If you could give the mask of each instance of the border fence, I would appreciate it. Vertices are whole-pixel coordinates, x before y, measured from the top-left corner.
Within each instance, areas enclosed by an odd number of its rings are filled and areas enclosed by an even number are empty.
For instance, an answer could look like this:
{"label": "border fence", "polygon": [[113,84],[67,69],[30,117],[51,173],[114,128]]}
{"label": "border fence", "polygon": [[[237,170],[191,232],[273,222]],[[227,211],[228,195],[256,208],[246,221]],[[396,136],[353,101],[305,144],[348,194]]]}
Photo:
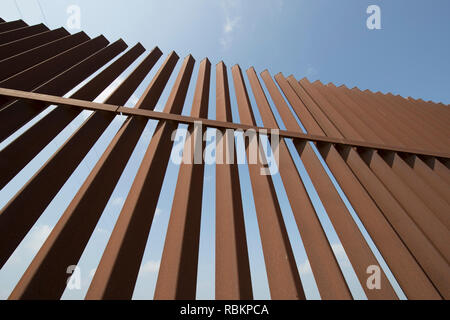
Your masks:
{"label": "border fence", "polygon": [[[203,130],[215,128],[224,146],[223,158],[234,158],[233,136],[224,134],[226,129],[253,130],[258,134],[275,132],[281,137],[276,147],[279,155],[278,170],[319,291],[322,299],[353,299],[350,290],[286,142],[291,141],[306,170],[368,299],[398,299],[384,271],[379,269],[380,286],[374,289],[366,285],[369,266],[380,266],[378,261],[333,183],[326,169],[330,170],[403,291],[408,299],[450,299],[450,108],[443,104],[315,82],[263,71],[258,75],[253,67],[243,72],[238,64],[229,69],[221,61],[213,68],[206,58],[199,63],[198,74],[193,74],[195,59],[190,55],[184,58],[162,112],[153,111],[180,58],[174,51],[166,57],[134,107],[123,106],[163,55],[158,46],[151,50],[102,103],[92,101],[147,50],[139,43],[129,49],[122,39],[110,44],[102,35],[92,39],[82,32],[70,34],[63,28],[50,30],[42,24],[29,26],[21,20],[6,22],[0,20],[0,142],[6,139],[50,105],[58,106],[0,151],[0,189],[6,185],[83,110],[94,111],[86,120],[8,202],[0,211],[0,268],[4,265],[66,181],[116,116],[124,114],[127,118],[85,180],[10,295],[9,299],[59,299],[66,288],[67,266],[77,264],[127,163],[149,119],[159,120],[86,295],[86,299],[131,299],[173,145],[172,133],[181,124],[187,124],[191,134],[197,121],[201,122]],[[204,164],[191,161],[180,165],[155,292],[154,299],[195,299],[197,280]],[[235,160],[216,163],[215,228],[215,299],[252,299],[253,295],[239,174]],[[305,295],[271,175],[261,174],[263,163],[249,163],[248,167],[271,299],[304,299]],[[181,115],[190,83],[195,87],[190,116]],[[233,84],[240,122],[233,122],[229,81]],[[204,142],[194,143],[187,137],[183,151],[205,148]],[[103,67],[105,67],[69,97],[63,96]],[[211,72],[215,72],[215,98],[210,95]],[[208,108],[216,107],[216,119],[208,119]],[[255,111],[261,116],[263,127],[257,125]],[[257,102],[251,104],[249,91]]]}

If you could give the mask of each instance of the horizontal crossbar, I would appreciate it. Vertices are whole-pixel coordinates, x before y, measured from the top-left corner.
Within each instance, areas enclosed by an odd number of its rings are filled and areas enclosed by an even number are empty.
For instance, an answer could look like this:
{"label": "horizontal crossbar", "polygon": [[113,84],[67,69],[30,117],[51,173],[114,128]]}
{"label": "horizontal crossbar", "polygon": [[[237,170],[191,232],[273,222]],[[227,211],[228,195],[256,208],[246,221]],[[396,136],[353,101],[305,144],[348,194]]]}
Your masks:
{"label": "horizontal crossbar", "polygon": [[[193,124],[197,121],[201,122],[203,126],[212,128],[221,129],[247,130],[252,129],[259,133],[270,134],[273,129],[229,122],[193,117],[141,109],[132,108],[88,101],[30,92],[12,89],[0,88],[0,96],[6,96],[20,99],[36,101],[56,105],[81,108],[86,110],[110,112],[119,115],[135,116],[158,120],[173,121],[185,124]],[[291,131],[283,130],[278,130],[279,136],[298,140],[310,141],[318,143],[328,143],[345,146],[373,149],[383,151],[397,152],[418,155],[450,159],[449,153],[424,150],[366,142],[314,135]]]}

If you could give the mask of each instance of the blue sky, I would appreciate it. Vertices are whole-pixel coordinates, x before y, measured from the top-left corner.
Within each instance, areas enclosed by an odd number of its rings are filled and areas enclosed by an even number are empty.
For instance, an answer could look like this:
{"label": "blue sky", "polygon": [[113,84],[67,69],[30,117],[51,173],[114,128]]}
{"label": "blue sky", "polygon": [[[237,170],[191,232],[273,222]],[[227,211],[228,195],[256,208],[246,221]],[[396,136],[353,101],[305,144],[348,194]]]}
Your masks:
{"label": "blue sky", "polygon": [[[238,62],[244,70],[253,65],[258,73],[267,68],[273,74],[279,72],[301,78],[306,76],[310,79],[387,92],[450,103],[450,42],[447,35],[450,28],[450,2],[446,0],[422,1],[306,0],[300,1],[273,0],[247,1],[232,0],[218,1],[195,0],[169,1],[132,0],[126,1],[97,1],[3,0],[0,5],[1,17],[7,21],[22,18],[29,24],[44,22],[51,28],[66,26],[68,17],[67,8],[71,5],[78,5],[81,10],[81,29],[92,37],[103,33],[111,42],[122,37],[130,46],[139,41],[150,51],[157,44],[166,55],[174,49],[181,58],[191,53],[198,62],[207,56],[213,64],[223,60],[230,67]],[[0,298],[6,298],[68,204],[110,141],[124,119],[118,116],[57,195],[5,266],[0,271]],[[156,123],[150,120],[125,170],[79,263],[83,276],[82,290],[65,290],[64,298],[83,298],[140,163]],[[179,167],[171,163],[168,168],[134,295],[135,299],[152,298]],[[198,298],[212,298],[214,294],[214,166],[206,166],[199,264]],[[269,294],[247,168],[242,164],[240,171],[252,276],[255,298],[269,298]],[[298,156],[293,152],[297,166],[355,298],[365,297],[337,236]],[[303,283],[308,298],[320,298],[318,293],[280,177],[273,177]],[[26,181],[86,119],[89,112],[83,112],[0,192],[0,207],[4,206]],[[372,4],[380,5],[382,30],[368,30],[366,26],[366,7]],[[164,59],[160,60],[126,105],[132,107]],[[180,66],[179,62],[156,109],[161,111]],[[123,75],[96,100],[102,102],[108,94],[141,59],[137,60]],[[209,117],[215,118],[214,106],[215,84],[212,76]],[[189,114],[193,93],[192,81],[182,114]],[[232,92],[233,118],[238,121],[236,102]],[[54,107],[50,107],[22,130],[36,122]],[[364,234],[364,229],[349,205],[350,211]],[[0,150],[15,139],[12,137],[0,144]],[[197,62],[192,79],[196,81],[198,68]],[[260,117],[256,114],[258,124],[262,124]],[[370,245],[376,254],[376,246]]]}

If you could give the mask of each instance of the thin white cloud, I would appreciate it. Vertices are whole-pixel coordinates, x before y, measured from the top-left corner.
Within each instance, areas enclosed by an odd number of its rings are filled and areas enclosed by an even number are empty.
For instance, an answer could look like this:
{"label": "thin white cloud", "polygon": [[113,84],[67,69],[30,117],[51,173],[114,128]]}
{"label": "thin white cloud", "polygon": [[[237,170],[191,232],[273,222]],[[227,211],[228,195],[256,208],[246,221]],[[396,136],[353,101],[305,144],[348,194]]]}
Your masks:
{"label": "thin white cloud", "polygon": [[89,277],[91,277],[91,278],[95,275],[96,269],[97,268],[94,268],[90,270],[89,273]]}
{"label": "thin white cloud", "polygon": [[312,270],[308,259],[304,263],[300,264],[299,269],[300,274],[304,275],[307,274],[311,274],[312,272]]}
{"label": "thin white cloud", "polygon": [[131,106],[135,106],[139,100],[139,98],[134,94],[133,94],[130,99],[129,101],[130,101]]}
{"label": "thin white cloud", "polygon": [[340,263],[342,267],[351,267],[351,264],[346,253],[344,248],[341,243],[332,243],[331,246],[335,256],[340,262]]}
{"label": "thin white cloud", "polygon": [[95,230],[96,233],[101,234],[106,234],[109,232],[105,229],[100,227],[97,227]]}
{"label": "thin white cloud", "polygon": [[240,17],[237,17],[231,18],[227,16],[226,19],[226,21],[223,28],[223,32],[226,33],[224,34],[232,32],[236,26],[237,26],[240,20]]}
{"label": "thin white cloud", "polygon": [[342,245],[341,243],[332,243],[331,246],[333,251],[336,256],[342,257],[346,255],[345,250]]}
{"label": "thin white cloud", "polygon": [[224,22],[222,30],[222,35],[219,39],[221,46],[225,49],[230,47],[234,37],[234,32],[239,26],[241,18],[239,14],[240,10],[240,2],[236,0],[222,0],[221,5],[224,17]]}
{"label": "thin white cloud", "polygon": [[144,274],[153,273],[157,273],[159,270],[160,265],[160,261],[157,261],[149,260],[141,266],[141,268],[140,272]]}
{"label": "thin white cloud", "polygon": [[25,247],[31,251],[34,252],[38,251],[47,238],[51,231],[51,227],[48,225],[38,225],[33,228],[30,232],[31,232],[29,237],[26,243],[25,242]]}
{"label": "thin white cloud", "polygon": [[124,198],[119,196],[120,197],[116,197],[112,199],[112,205],[115,206],[119,206],[123,205],[124,201]]}
{"label": "thin white cloud", "polygon": [[104,102],[125,79],[123,76],[120,76],[114,80],[107,88],[101,92],[94,101],[95,102]]}

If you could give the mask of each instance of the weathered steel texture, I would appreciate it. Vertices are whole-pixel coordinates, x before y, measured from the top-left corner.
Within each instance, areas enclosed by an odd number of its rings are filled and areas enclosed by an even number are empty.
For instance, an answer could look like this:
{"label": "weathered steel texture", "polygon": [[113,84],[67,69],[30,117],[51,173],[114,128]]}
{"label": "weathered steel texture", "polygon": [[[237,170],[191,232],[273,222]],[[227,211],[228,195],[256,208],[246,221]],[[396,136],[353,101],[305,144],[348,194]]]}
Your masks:
{"label": "weathered steel texture", "polygon": [[[174,121],[179,123],[188,124],[193,124],[197,121],[201,121],[204,126],[213,128],[222,129],[247,130],[252,129],[259,133],[270,134],[272,129],[252,125],[199,118],[149,110],[129,108],[121,106],[69,98],[63,98],[56,96],[44,94],[40,94],[18,90],[10,89],[0,88],[0,96],[10,97],[23,100],[32,101],[63,106],[74,107],[94,111],[104,111],[110,113],[120,114],[158,120]],[[401,153],[417,155],[426,158],[439,159],[443,161],[450,158],[450,154],[444,152],[425,150],[360,141],[329,137],[325,136],[294,131],[282,130],[276,130],[277,134],[281,137],[299,140],[316,142],[326,142],[338,145],[348,146],[371,149],[389,152],[391,151]],[[441,163],[442,167],[447,165]]]}
{"label": "weathered steel texture", "polygon": [[[327,164],[346,194],[355,210],[394,274],[407,297],[412,299],[439,298],[436,291],[421,268],[397,235],[395,231],[384,217],[380,209],[386,210],[386,205],[375,204],[372,200],[371,195],[376,200],[381,202],[380,198],[368,193],[359,182],[358,179],[344,162],[335,148],[329,144],[319,144],[319,149]],[[344,96],[336,94],[331,90],[326,90],[326,95],[324,91],[320,91],[332,103],[328,106],[334,108],[343,116],[346,117],[353,126],[362,133],[368,133],[364,129],[370,129],[364,125],[359,126],[360,122],[350,111],[345,109],[346,104],[341,101],[351,102]],[[366,181],[370,181],[368,171],[366,177]],[[410,281],[411,278],[417,279],[417,281]],[[365,170],[361,166],[359,170]],[[380,185],[380,189],[384,188]]]}
{"label": "weathered steel texture", "polygon": [[[74,119],[81,113],[81,109],[58,107],[52,111],[37,123],[0,151],[0,168],[3,173],[0,179],[0,188],[8,182],[70,123]],[[86,100],[92,100],[98,95],[122,73],[129,65],[127,61],[132,62],[134,58],[145,50],[141,46],[137,46],[132,50],[120,58],[115,63],[74,93],[71,97]],[[108,62],[125,49],[127,44],[120,40],[105,48],[91,56],[91,61],[96,66],[100,66]]]}
{"label": "weathered steel texture", "polygon": [[[347,88],[340,87],[339,90],[351,100],[355,103],[353,103],[348,105],[358,117],[360,119],[366,124],[366,126],[373,129],[381,140],[382,141],[395,141],[396,144],[405,146],[409,144],[405,140],[404,135],[397,136],[391,127],[386,127],[382,131],[375,129],[378,127],[384,127],[386,120],[383,116],[376,111],[373,106],[371,101],[364,100],[359,94],[353,93]],[[368,103],[370,107],[361,107],[367,105]],[[370,125],[374,122],[374,126]]]}
{"label": "weathered steel texture", "polygon": [[[444,256],[447,257],[448,251],[444,243],[449,235],[446,229],[435,217],[419,198],[412,194],[408,186],[404,184],[381,158],[378,153],[368,150],[364,150],[364,155],[360,158],[364,159],[375,174],[383,183],[405,209],[415,222]],[[436,232],[442,239],[430,233],[433,228],[436,228]],[[306,83],[303,79],[300,83]],[[341,127],[341,130],[345,130],[345,127]],[[417,210],[419,207],[422,211]]]}
{"label": "weathered steel texture", "polygon": [[[311,202],[285,142],[284,139],[280,141],[279,150],[280,163],[279,164],[279,169],[292,210],[298,226],[307,255],[322,299],[351,299],[352,297],[332,250],[331,246],[322,227]],[[256,74],[252,67],[247,72],[264,125],[270,128],[278,128],[278,126]],[[261,75],[276,106],[284,104],[284,100],[268,72],[264,71]],[[289,117],[283,117],[287,124],[296,119]]]}
{"label": "weathered steel texture", "polygon": [[[435,142],[428,142],[424,134],[418,135],[413,134],[409,134],[409,128],[407,120],[404,115],[400,114],[399,116],[397,108],[392,108],[388,111],[386,110],[388,107],[385,101],[382,100],[377,96],[366,91],[362,91],[356,88],[352,88],[351,92],[361,96],[368,102],[361,107],[365,110],[369,108],[369,107],[377,113],[385,124],[390,128],[395,136],[402,138],[406,145],[417,144],[415,145],[422,146],[431,145],[434,149],[439,147],[433,143]],[[396,126],[392,126],[393,121],[395,121]]]}
{"label": "weathered steel texture", "polygon": [[438,105],[431,103],[426,103],[422,101],[418,101],[413,99],[408,99],[404,102],[413,102],[412,105],[423,114],[424,112],[428,116],[430,120],[433,125],[439,127],[444,132],[449,133],[450,128],[448,128],[448,121],[450,121],[450,116],[447,109],[442,104]]}
{"label": "weathered steel texture", "polygon": [[438,159],[433,157],[422,157],[424,160],[432,169],[439,177],[446,181],[446,182],[450,187],[450,171],[448,167],[442,162]]}
{"label": "weathered steel texture", "polygon": [[[359,280],[363,284],[367,276],[367,268],[371,265],[379,265],[377,260],[365,240],[363,236],[331,181],[309,142],[294,142],[295,146],[320,198],[323,205],[338,235]],[[297,115],[303,120],[303,115],[308,111],[312,115],[321,126],[324,132],[329,132],[342,138],[340,131],[328,127],[332,124],[325,114],[308,94],[296,81],[292,81],[294,90],[299,94],[299,97],[303,103],[302,113]],[[383,285],[381,290],[371,290],[363,285],[364,290],[367,296],[372,299],[395,299],[396,295],[386,276],[383,271],[380,274]],[[287,108],[287,105],[282,105],[277,107],[281,117],[290,112]],[[301,130],[296,121],[292,129]],[[278,73],[276,80],[282,80],[283,76]],[[311,124],[304,123],[305,128],[311,126]]]}
{"label": "weathered steel texture", "polygon": [[[247,300],[253,298],[247,245],[245,233],[245,228],[241,194],[241,190],[236,160],[235,147],[233,142],[233,150],[230,150],[230,145],[234,139],[234,135],[226,134],[225,130],[221,130],[221,135],[218,137],[216,159],[221,159],[222,163],[216,163],[216,242],[215,299],[242,299]],[[216,120],[230,122],[232,118],[230,96],[226,66],[222,61],[216,67]]]}
{"label": "weathered steel texture", "polygon": [[[361,221],[379,250],[402,289],[408,299],[440,299],[440,296],[416,259],[409,251],[409,246],[404,244],[397,234],[397,232],[390,223],[390,219],[386,219],[384,213],[386,206],[379,205],[379,202],[374,201],[377,197],[369,193],[371,189],[364,187],[364,181],[360,182],[357,175],[344,161],[335,147],[329,144],[321,144],[318,149],[325,161],[342,188]],[[415,282],[410,280],[415,278]]]}
{"label": "weathered steel texture", "polygon": [[[108,41],[102,36],[92,39],[90,39],[80,32],[80,37],[83,38],[82,42],[75,42],[73,47],[51,57],[4,80],[0,82],[3,87],[10,88],[14,88],[26,90],[31,90],[68,68],[92,54],[108,45]],[[2,101],[3,106],[6,103]]]}
{"label": "weathered steel texture", "polygon": [[0,33],[6,32],[10,30],[18,29],[20,28],[27,27],[27,24],[22,20],[17,20],[13,21],[0,23]]}
{"label": "weathered steel texture", "polygon": [[88,40],[88,36],[82,32],[78,33],[61,38],[40,46],[11,57],[0,61],[0,81],[29,68],[58,54],[74,47]]}
{"label": "weathered steel texture", "polygon": [[429,184],[411,169],[403,159],[397,153],[379,153],[379,154],[391,168],[394,173],[414,192],[415,196],[420,199],[425,206],[429,208],[445,227],[450,230],[450,215],[448,214],[450,211],[450,206],[443,197],[433,190],[430,184]]}
{"label": "weathered steel texture", "polygon": [[[386,208],[387,202],[391,205],[398,205],[397,201],[393,199],[390,192],[378,179],[374,179],[374,173],[370,171],[367,167],[362,165],[363,161],[361,157],[354,150],[348,149],[347,152],[347,158],[349,153],[354,161],[349,164],[352,169],[369,192],[372,197],[378,199],[378,204],[381,208],[385,207],[384,212],[389,215],[391,224],[395,225],[392,219],[393,210],[398,210],[394,214],[407,213],[398,207],[396,208],[398,209]],[[436,264],[440,264],[443,269],[440,269],[440,272],[446,272],[443,262],[445,262],[439,254],[434,248],[428,253],[433,257],[429,257],[429,259],[434,258]],[[438,280],[441,287],[440,293],[443,295],[448,294],[446,291],[447,284],[440,279]],[[427,274],[430,276],[430,271],[432,271],[436,281],[436,278],[442,277],[442,275],[436,275],[436,270],[428,270]],[[412,222],[415,223],[411,220],[407,219],[404,222],[403,228]],[[387,193],[391,197],[390,201],[386,199]],[[374,185],[379,185],[375,192],[373,188]],[[422,234],[419,234],[423,241],[429,241],[424,239]],[[429,243],[422,243],[421,245],[429,246]],[[422,263],[425,263],[424,258],[421,256]],[[391,177],[384,177],[389,180],[393,176],[391,173]],[[378,165],[382,165],[382,161],[378,161]],[[398,226],[394,228],[399,232]],[[358,210],[359,214],[363,210]],[[419,252],[418,254],[423,254],[423,252]],[[412,233],[412,229],[408,232]],[[437,252],[439,256],[435,256]],[[442,227],[438,224],[439,228]],[[431,267],[428,264],[427,267]],[[421,221],[425,223],[427,222]]]}
{"label": "weathered steel texture", "polygon": [[[46,26],[42,24],[38,24],[33,26],[21,28],[5,32],[0,33],[0,45],[3,45],[10,42],[18,40],[38,34],[49,30]],[[29,49],[32,47],[28,48]]]}
{"label": "weathered steel texture", "polygon": [[[127,162],[145,127],[146,122],[141,119],[127,119],[113,139],[68,207],[33,262],[37,271],[27,270],[28,275],[34,274],[32,279],[23,278],[15,290],[15,297],[33,297],[47,293],[51,297],[57,297],[61,295],[65,287],[64,283],[65,279],[64,265],[72,261],[77,261],[88,241]],[[178,58],[175,54],[171,54],[153,79],[143,95],[134,107],[139,108],[144,107],[144,102],[153,100],[151,106],[155,106],[161,93],[160,87],[165,85],[173,69]],[[59,279],[60,285],[57,292],[53,287],[52,292],[43,288],[50,277]],[[153,54],[146,60],[151,61],[160,56],[160,51],[156,48]],[[69,237],[76,229],[77,235],[76,240]],[[129,81],[125,80],[123,85],[126,86]],[[141,70],[145,63],[137,69]],[[139,47],[137,53],[142,53]],[[133,57],[132,54],[127,60]]]}
{"label": "weathered steel texture", "polygon": [[[180,166],[154,299],[194,299],[196,295],[204,164],[193,164],[195,150],[203,151],[205,144],[200,138],[207,128],[215,128],[217,137],[216,164],[216,206],[215,299],[253,299],[242,197],[253,193],[271,297],[275,299],[301,299],[305,297],[272,177],[261,174],[262,163],[248,164],[252,190],[241,189],[233,134],[226,134],[226,129],[251,130],[259,134],[279,133],[279,173],[322,299],[352,299],[351,293],[290,152],[298,152],[368,299],[397,299],[396,295],[385,274],[381,272],[381,290],[371,290],[366,286],[367,266],[379,264],[321,162],[325,162],[408,299],[450,299],[450,232],[450,179],[450,106],[422,100],[341,87],[276,74],[274,81],[267,70],[261,73],[262,83],[252,67],[246,72],[264,127],[257,126],[242,72],[237,64],[231,69],[241,123],[233,123],[227,69],[222,61],[216,67],[216,120],[207,119],[211,64],[206,57],[200,64],[190,116],[181,115],[193,71],[194,59],[189,54],[184,61],[162,113],[153,111],[179,59],[174,52],[169,54],[133,109],[123,106],[162,55],[157,47],[134,69],[103,103],[91,102],[146,50],[138,43],[67,98],[63,96],[122,52],[127,46],[121,39],[111,44],[102,36],[91,39],[81,32],[72,36],[63,28],[51,30],[41,24],[29,27],[22,21],[5,22],[0,18],[0,142],[7,138],[51,104],[58,106],[0,150],[0,188],[5,186],[83,110],[95,111],[0,211],[0,267],[4,264],[78,165],[117,115],[121,114],[127,117],[13,290],[9,299],[59,299],[65,290],[68,266],[78,262],[149,119],[159,120],[156,128],[87,294],[86,299],[129,299],[132,295],[173,145],[171,135],[179,124],[187,124],[190,135],[185,142],[183,156],[191,162]],[[202,132],[196,137],[193,126],[197,120],[202,122]],[[284,139],[292,139],[297,150],[289,150]],[[247,160],[251,158],[250,141],[246,141]],[[302,132],[297,117],[307,131]],[[265,89],[271,97],[272,106],[266,96]]]}
{"label": "weathered steel texture", "polygon": [[[187,163],[183,162],[180,166],[167,233],[154,295],[154,299],[196,299],[197,275],[202,204],[204,166],[203,161],[199,164],[194,164],[197,159],[195,153],[202,155],[204,146],[203,137],[204,130],[199,132],[191,125],[188,130],[183,152],[184,158]],[[208,107],[210,83],[210,74],[211,64],[207,58],[201,61],[191,112],[191,116],[202,118],[206,118],[208,113]]]}
{"label": "weathered steel texture", "polygon": [[[4,264],[10,255],[59,190],[114,118],[115,116],[96,111],[83,124],[51,157],[45,164],[7,204],[0,213],[0,265]],[[117,103],[124,104],[129,98],[156,62],[160,55],[160,50],[154,50],[147,57],[107,99],[106,103]]]}
{"label": "weathered steel texture", "polygon": [[426,181],[433,189],[433,191],[441,195],[441,197],[445,199],[448,204],[450,204],[450,185],[448,184],[438,175],[422,160],[418,156],[414,155],[406,155],[400,153],[400,155],[412,169]]}
{"label": "weathered steel texture", "polygon": [[428,137],[427,141],[436,141],[439,148],[447,148],[448,136],[450,133],[450,129],[444,126],[439,122],[434,120],[431,115],[420,108],[415,104],[398,96],[395,96],[391,94],[383,95],[377,92],[377,96],[383,99],[387,99],[393,106],[389,110],[396,107],[401,108],[401,114],[409,115],[409,120],[407,123],[412,130],[408,130],[410,134],[416,135],[420,132]]}
{"label": "weathered steel texture", "polygon": [[[0,87],[34,91],[42,93],[63,95],[71,89],[77,84],[97,70],[88,65],[87,58],[107,46],[108,42],[105,38],[100,36],[95,39],[90,40],[60,54],[13,76],[0,83]],[[0,141],[2,141],[45,108],[45,105],[41,104],[28,105],[23,101],[14,101],[14,99],[2,97],[0,99]],[[90,59],[88,63],[93,63]],[[20,113],[16,112],[19,108]]]}
{"label": "weathered steel texture", "polygon": [[[412,172],[408,172],[406,165],[402,160],[395,157],[390,161],[393,171],[389,166],[380,156],[378,153],[370,150],[364,152],[363,158],[372,170],[410,215],[427,236],[448,261],[449,259],[449,249],[448,244],[450,241],[447,225],[448,221],[445,213],[439,210],[447,206],[442,202],[440,208],[436,208],[439,202],[431,207],[438,211],[434,213],[430,209],[430,204],[427,206],[422,199],[419,188],[423,181]],[[307,80],[302,80],[299,84],[312,89]],[[393,125],[385,121],[383,127],[393,128]],[[381,105],[368,102],[374,108]],[[347,137],[352,138],[350,133],[347,132]],[[341,130],[346,130],[345,126],[341,126]],[[362,93],[354,91],[358,96]],[[397,136],[403,132],[397,131]],[[411,181],[417,185],[410,185]],[[436,202],[440,196],[436,196]],[[338,121],[335,126],[339,126]],[[444,220],[444,225],[440,220]],[[435,216],[439,215],[439,219]],[[400,172],[401,168],[404,171]]]}
{"label": "weathered steel texture", "polygon": [[[438,230],[442,230],[442,226],[437,222],[433,216],[433,212],[448,229],[450,225],[447,212],[450,212],[450,208],[446,202],[436,193],[431,190],[426,184],[396,153],[392,152],[383,152],[379,154],[392,169],[392,172],[389,171],[388,177],[385,177],[384,181],[395,179],[392,177],[399,177],[395,180],[394,185],[401,188],[409,197],[411,205],[421,211],[422,215],[427,213],[431,220],[438,224],[437,229],[432,229],[439,233]],[[328,112],[329,117],[335,120],[340,115],[328,101],[321,95],[319,91],[306,80],[301,80],[301,83],[310,94],[320,101],[322,108]],[[335,125],[340,127],[346,138],[356,139],[361,137],[358,133],[349,129],[350,124],[334,121]],[[363,135],[366,129],[360,126],[360,131]],[[441,236],[448,237],[447,232],[441,233]],[[410,207],[410,211],[415,210]],[[335,111],[334,115],[331,111]],[[411,136],[414,133],[410,132]],[[408,206],[407,203],[404,207]],[[433,225],[433,228],[437,226]],[[376,129],[381,130],[381,128]]]}
{"label": "weathered steel texture", "polygon": [[54,30],[44,31],[40,33],[8,42],[4,44],[0,45],[0,60],[6,59],[31,49],[33,49],[39,46],[53,41],[69,35],[69,33],[63,28],[59,28]]}
{"label": "weathered steel texture", "polygon": [[[120,214],[88,291],[85,299],[130,299],[132,295],[152,222],[164,176],[168,163],[172,146],[171,134],[177,127],[177,123],[159,122],[154,133]],[[184,60],[180,71],[164,108],[164,112],[180,114],[182,110],[194,64],[193,56],[189,55]]]}
{"label": "weathered steel texture", "polygon": [[409,134],[416,138],[418,136],[422,136],[425,140],[426,145],[433,145],[440,149],[448,149],[448,135],[450,132],[448,128],[442,128],[436,120],[436,124],[431,120],[430,115],[423,112],[425,110],[417,109],[417,106],[408,101],[390,94],[385,95],[378,92],[374,96],[382,100],[386,101],[388,107],[386,111],[391,112],[395,110],[399,115],[403,117],[407,132]]}
{"label": "weathered steel texture", "polygon": [[[418,227],[408,214],[384,185],[370,169],[353,148],[345,148],[340,151],[343,157],[361,183],[383,212],[385,216],[405,244],[409,249],[439,292],[446,299],[450,298],[450,287],[448,275],[450,271],[449,266],[447,262]],[[431,299],[434,296],[430,295]]]}
{"label": "weathered steel texture", "polygon": [[443,225],[420,199],[412,193],[411,188],[400,179],[382,159],[377,152],[365,150],[359,153],[362,158],[382,182],[408,213],[425,235],[429,238],[432,243],[444,257],[448,262],[450,257],[450,235],[447,228]]}
{"label": "weathered steel texture", "polygon": [[[304,293],[287,233],[271,176],[267,175],[261,175],[261,171],[262,167],[261,163],[253,164],[248,162],[248,168],[253,191],[253,195],[262,244],[268,279],[271,297],[273,299],[305,299]],[[238,107],[241,122],[250,125],[255,125],[256,123],[245,85],[240,67],[236,65],[232,67],[232,72]],[[247,158],[250,162],[249,145],[252,141],[246,141]],[[255,135],[252,139],[258,139]]]}

